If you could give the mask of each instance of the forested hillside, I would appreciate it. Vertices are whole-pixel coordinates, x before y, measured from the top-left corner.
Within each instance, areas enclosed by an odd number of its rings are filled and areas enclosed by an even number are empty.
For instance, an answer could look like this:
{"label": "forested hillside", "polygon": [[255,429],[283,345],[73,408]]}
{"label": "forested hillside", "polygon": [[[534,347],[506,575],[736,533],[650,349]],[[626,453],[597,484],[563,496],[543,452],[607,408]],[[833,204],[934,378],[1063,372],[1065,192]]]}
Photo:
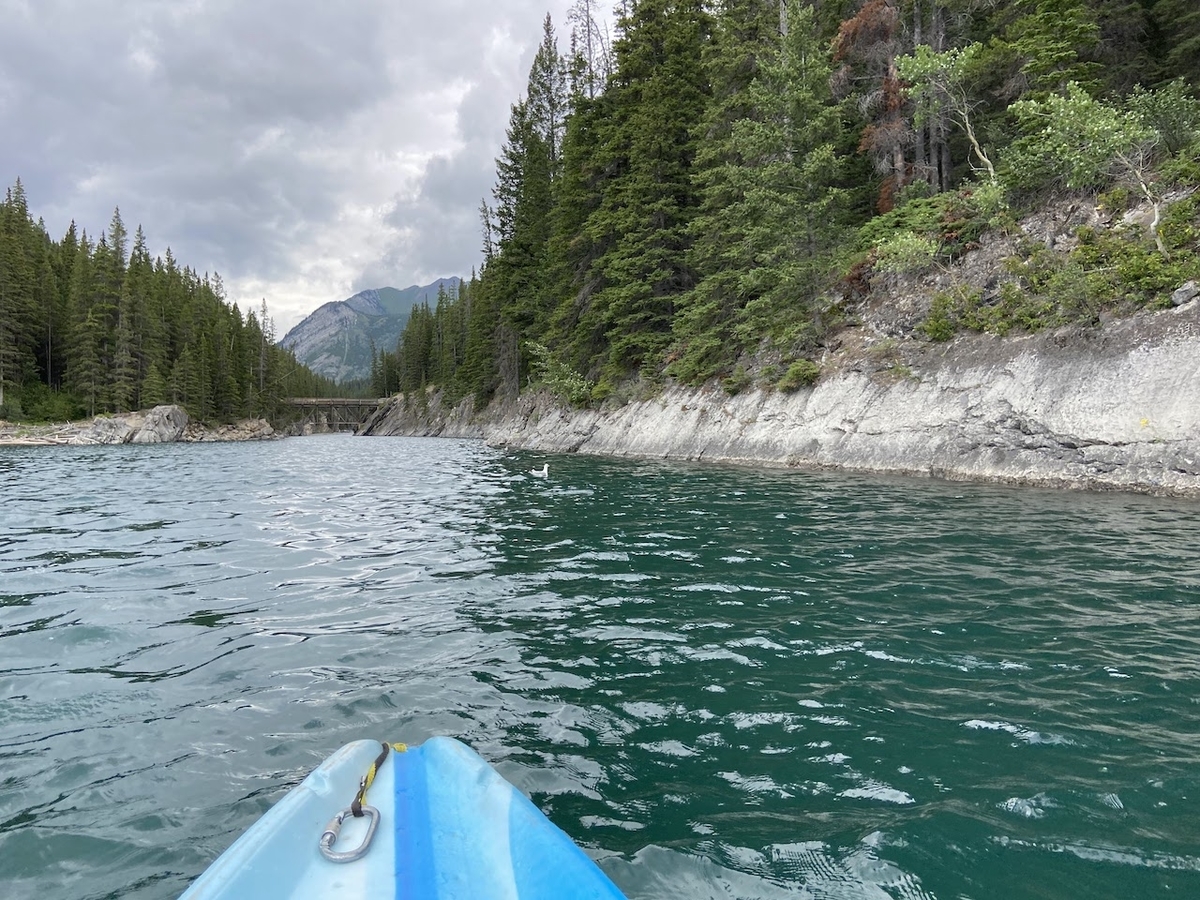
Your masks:
{"label": "forested hillside", "polygon": [[[577,0],[568,52],[563,55],[549,17],[524,95],[514,104],[492,199],[482,205],[484,264],[458,294],[416,311],[396,351],[376,359],[374,385],[380,393],[439,385],[451,397],[513,395],[533,378],[580,405],[652,390],[668,378],[694,384],[718,377],[733,392],[756,380],[788,391],[819,376],[820,347],[831,332],[853,322],[856,304],[902,277],[953,264],[995,233],[1016,234],[1020,215],[1065,195],[1097,196],[1116,227],[1078,230],[1069,254],[1025,242],[986,290],[949,292],[935,299],[920,339],[944,340],[959,330],[1032,330],[1166,303],[1173,288],[1200,275],[1196,187],[1200,182],[1200,7],[1191,0],[789,0],[628,0],[622,4],[612,47],[606,45],[589,0]],[[1121,217],[1139,204],[1144,215]]]}
{"label": "forested hillside", "polygon": [[168,249],[164,258],[151,259],[140,226],[130,247],[125,225],[116,210],[107,231],[94,240],[73,225],[59,241],[52,240],[41,221],[34,223],[19,179],[0,204],[0,418],[67,420],[82,415],[135,410],[170,402],[184,405],[192,417],[207,421],[227,421],[246,416],[274,416],[281,397],[319,395],[333,386],[297,364],[291,353],[277,347],[265,300],[259,312],[245,315],[226,299],[219,275],[200,275],[178,264]]}

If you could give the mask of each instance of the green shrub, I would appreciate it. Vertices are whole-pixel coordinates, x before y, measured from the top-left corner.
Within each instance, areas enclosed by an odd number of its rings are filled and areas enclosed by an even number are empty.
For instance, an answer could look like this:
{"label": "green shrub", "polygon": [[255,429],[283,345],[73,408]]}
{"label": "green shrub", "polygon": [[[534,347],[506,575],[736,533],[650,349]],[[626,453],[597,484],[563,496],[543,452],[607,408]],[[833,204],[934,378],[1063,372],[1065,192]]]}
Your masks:
{"label": "green shrub", "polygon": [[601,378],[592,388],[590,394],[591,401],[595,403],[600,403],[611,397],[615,392],[615,385],[607,378]]}
{"label": "green shrub", "polygon": [[953,257],[976,247],[986,230],[1001,221],[1007,214],[1008,209],[1005,190],[1000,184],[984,183],[965,186],[961,190],[940,195],[939,200],[942,210],[939,237],[943,252]]}
{"label": "green shrub", "polygon": [[1200,137],[1165,161],[1159,170],[1159,176],[1165,184],[1178,187],[1188,187],[1200,184]]}
{"label": "green shrub", "polygon": [[1128,174],[1131,161],[1139,158],[1145,149],[1153,146],[1159,135],[1139,117],[1096,99],[1077,83],[1069,82],[1065,93],[1017,101],[1009,106],[1009,111],[1017,120],[1020,136],[1009,145],[1003,170],[1005,179],[1016,188],[1035,188],[1058,182],[1073,190],[1102,189],[1116,176]]}
{"label": "green shrub", "polygon": [[938,197],[912,199],[886,213],[875,217],[862,225],[858,232],[858,245],[861,250],[868,250],[888,241],[900,232],[909,232],[919,235],[931,235],[940,233],[942,218],[942,200]]}
{"label": "green shrub", "polygon": [[1140,86],[1135,87],[1125,102],[1127,113],[1145,127],[1152,130],[1161,146],[1168,152],[1174,154],[1184,149],[1194,141],[1200,128],[1200,101],[1195,98],[1184,79],[1178,78],[1149,92]]}
{"label": "green shrub", "polygon": [[[1200,250],[1200,198],[1195,193],[1188,197],[1172,204],[1164,212],[1159,230],[1168,249],[1173,254],[1177,251],[1188,251],[1194,258]],[[1200,181],[1200,172],[1196,180]]]}
{"label": "green shrub", "polygon": [[1002,183],[985,181],[976,184],[967,186],[963,190],[970,199],[977,215],[987,221],[990,226],[1009,214],[1009,207],[1007,193]]}
{"label": "green shrub", "polygon": [[1185,281],[1200,276],[1200,234],[1199,201],[1193,196],[1170,205],[1164,211],[1159,231],[1169,255],[1164,256],[1140,226],[1113,230],[1080,229],[1077,234],[1081,241],[1053,277],[1044,278],[1036,284],[1038,290],[1061,299],[1068,320],[1074,312],[1093,319],[1099,310],[1129,304],[1138,307],[1167,305],[1172,291]]}
{"label": "green shrub", "polygon": [[1097,207],[1114,214],[1120,214],[1131,208],[1136,198],[1134,194],[1128,187],[1119,185],[1097,196]]}
{"label": "green shrub", "polygon": [[876,271],[893,274],[917,273],[925,271],[933,265],[938,249],[938,243],[932,239],[909,231],[900,231],[876,244],[876,256],[875,267]]}
{"label": "green shrub", "polygon": [[818,380],[821,371],[818,364],[808,359],[799,359],[790,364],[784,375],[776,385],[778,390],[785,393],[791,393],[804,386],[810,386]]}
{"label": "green shrub", "polygon": [[[942,193],[929,197],[913,186],[907,187],[901,195],[901,203],[894,209],[867,222],[859,228],[858,245],[863,250],[873,249],[884,258],[884,268],[876,263],[876,271],[914,271],[929,264],[939,252],[955,255],[973,247],[988,228],[1007,220],[1008,210],[1006,191],[1001,184],[984,182],[968,184],[956,191]],[[889,264],[906,259],[913,261],[912,267],[898,269]]]}
{"label": "green shrub", "polygon": [[1014,295],[1003,308],[1007,326],[1033,332],[1073,322],[1090,324],[1098,321],[1098,314],[1113,294],[1107,279],[1091,277],[1077,265],[1070,265],[1050,275],[1040,292],[1022,292],[1020,297]]}
{"label": "green shrub", "polygon": [[1178,286],[1179,282],[1175,280],[1174,267],[1159,253],[1153,250],[1148,252],[1137,247],[1132,247],[1117,260],[1116,273],[1117,283],[1134,296],[1140,296],[1147,301],[1152,301],[1154,297],[1164,291],[1168,294]]}
{"label": "green shrub", "polygon": [[540,377],[545,387],[561,399],[573,406],[580,407],[585,406],[594,396],[592,384],[581,374],[555,357],[549,349],[540,343],[530,341],[526,346],[532,358],[533,369]]}
{"label": "green shrub", "polygon": [[934,342],[943,342],[949,340],[959,329],[986,330],[981,326],[977,311],[981,298],[980,291],[961,286],[950,291],[940,292],[933,297],[930,310],[925,319],[917,326],[917,330]]}
{"label": "green shrub", "polygon": [[73,394],[63,391],[56,391],[41,382],[33,382],[25,385],[20,392],[18,416],[32,422],[63,422],[75,420],[83,416],[85,411],[83,406]]}
{"label": "green shrub", "polygon": [[736,395],[749,387],[753,380],[743,365],[738,365],[731,374],[721,379],[721,385],[728,394],[732,395]]}
{"label": "green shrub", "polygon": [[953,304],[953,300],[945,293],[940,293],[934,297],[928,316],[917,326],[917,330],[934,342],[944,342],[950,340],[959,328],[960,321]]}
{"label": "green shrub", "polygon": [[1048,315],[1053,309],[1053,304],[1042,300],[1040,294],[1025,290],[1016,282],[1006,282],[1001,285],[997,299],[992,303],[980,306],[971,319],[970,326],[979,331],[1005,336],[1014,330],[1039,331],[1051,324]]}

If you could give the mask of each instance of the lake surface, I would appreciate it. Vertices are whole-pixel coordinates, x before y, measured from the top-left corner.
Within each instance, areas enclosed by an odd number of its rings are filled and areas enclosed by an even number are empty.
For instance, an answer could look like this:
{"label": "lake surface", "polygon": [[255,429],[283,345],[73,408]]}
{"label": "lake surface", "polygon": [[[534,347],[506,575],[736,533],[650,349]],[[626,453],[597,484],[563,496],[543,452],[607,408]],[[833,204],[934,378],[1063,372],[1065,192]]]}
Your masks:
{"label": "lake surface", "polygon": [[[836,475],[513,454],[472,442],[331,436],[252,444],[0,449],[0,898],[173,898],[250,824],[338,746],[361,737],[409,742],[447,733],[469,742],[584,847],[631,898],[974,898],[1179,898],[1200,896],[1200,511],[1198,503]],[[549,479],[528,474],[548,460]]]}

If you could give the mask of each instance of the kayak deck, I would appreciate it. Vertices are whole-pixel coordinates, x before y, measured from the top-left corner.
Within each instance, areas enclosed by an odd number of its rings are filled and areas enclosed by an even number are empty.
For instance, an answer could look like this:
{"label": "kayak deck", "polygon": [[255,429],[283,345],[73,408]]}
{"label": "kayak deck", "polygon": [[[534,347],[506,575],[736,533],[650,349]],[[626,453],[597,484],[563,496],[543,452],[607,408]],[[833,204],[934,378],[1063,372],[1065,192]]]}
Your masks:
{"label": "kayak deck", "polygon": [[[416,747],[390,752],[380,766],[366,794],[366,804],[379,810],[379,823],[364,855],[352,862],[332,862],[322,855],[319,842],[330,821],[348,806],[382,747],[377,741],[356,741],[338,750],[254,824],[189,887],[179,900],[285,900],[338,897],[347,900],[492,900],[621,900],[622,894],[592,860],[533,804],[471,749],[450,737],[435,737]],[[368,820],[347,814],[332,850],[353,852],[366,836]]]}

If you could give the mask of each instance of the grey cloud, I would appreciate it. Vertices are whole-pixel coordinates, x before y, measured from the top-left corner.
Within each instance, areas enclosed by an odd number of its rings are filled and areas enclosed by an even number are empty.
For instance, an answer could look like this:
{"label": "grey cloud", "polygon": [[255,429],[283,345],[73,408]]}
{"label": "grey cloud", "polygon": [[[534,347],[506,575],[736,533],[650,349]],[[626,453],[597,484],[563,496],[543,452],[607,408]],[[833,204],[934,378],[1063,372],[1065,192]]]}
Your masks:
{"label": "grey cloud", "polygon": [[215,14],[206,6],[202,15],[167,13],[156,30],[159,52],[154,57],[168,86],[181,93],[191,92],[205,102],[203,106],[245,123],[278,122],[334,123],[382,96],[390,87],[384,75],[387,56],[380,29],[381,6],[373,1],[303,4],[281,0],[219,5]]}
{"label": "grey cloud", "polygon": [[453,157],[438,157],[430,162],[419,196],[408,199],[397,199],[385,222],[396,231],[398,238],[382,259],[365,270],[355,282],[357,290],[410,280],[423,281],[455,275],[466,278],[478,265],[482,240],[477,206],[491,179],[490,162],[457,154]]}
{"label": "grey cloud", "polygon": [[[322,136],[310,126],[325,126],[329,134],[353,111],[380,97],[387,88],[376,17],[365,4],[319,4],[308,10],[293,3],[244,3],[217,7],[167,4],[78,4],[67,17],[61,5],[36,6],[35,21],[13,21],[14,28],[0,27],[0,54],[6,82],[17,84],[16,101],[0,110],[11,145],[4,153],[8,180],[25,177],[33,203],[73,201],[94,230],[105,224],[113,206],[144,210],[147,231],[161,242],[188,244],[193,236],[223,265],[242,265],[258,243],[247,223],[258,220],[266,238],[279,222],[331,214],[333,180],[301,155],[304,140]],[[281,145],[256,157],[246,151],[272,129],[278,129]],[[206,240],[214,210],[230,225],[231,240]],[[139,36],[149,69],[131,63],[128,35]],[[80,181],[96,185],[64,198]]]}
{"label": "grey cloud", "polygon": [[[524,89],[530,64],[541,37],[542,11],[533,2],[512,5],[523,7],[521,16],[514,15],[506,33],[491,25],[474,33],[472,46],[458,46],[459,51],[484,56],[493,42],[519,38],[521,51],[504,78],[486,77],[475,80],[464,94],[456,112],[456,135],[462,144],[454,153],[435,156],[426,166],[416,197],[396,197],[387,222],[403,236],[385,259],[358,278],[359,287],[379,286],[395,271],[410,270],[415,259],[423,263],[423,276],[468,275],[481,261],[482,238],[479,205],[485,198],[490,202],[496,162],[503,141],[511,107]],[[470,3],[448,3],[440,13],[448,27]]]}
{"label": "grey cloud", "polygon": [[[102,231],[118,204],[129,228],[142,224],[156,253],[171,245],[177,258],[192,267],[270,284],[295,278],[311,254],[361,256],[345,243],[370,224],[345,225],[346,211],[388,206],[381,228],[395,240],[376,240],[379,258],[347,276],[364,286],[401,285],[446,274],[467,275],[480,258],[479,199],[489,195],[510,106],[522,91],[548,5],[560,27],[570,0],[442,0],[439,4],[406,0],[93,0],[89,2],[0,0],[0,182],[23,178],[33,210],[57,237],[72,218],[94,235]],[[380,164],[392,156],[425,164],[419,181],[399,186],[399,163]]]}

